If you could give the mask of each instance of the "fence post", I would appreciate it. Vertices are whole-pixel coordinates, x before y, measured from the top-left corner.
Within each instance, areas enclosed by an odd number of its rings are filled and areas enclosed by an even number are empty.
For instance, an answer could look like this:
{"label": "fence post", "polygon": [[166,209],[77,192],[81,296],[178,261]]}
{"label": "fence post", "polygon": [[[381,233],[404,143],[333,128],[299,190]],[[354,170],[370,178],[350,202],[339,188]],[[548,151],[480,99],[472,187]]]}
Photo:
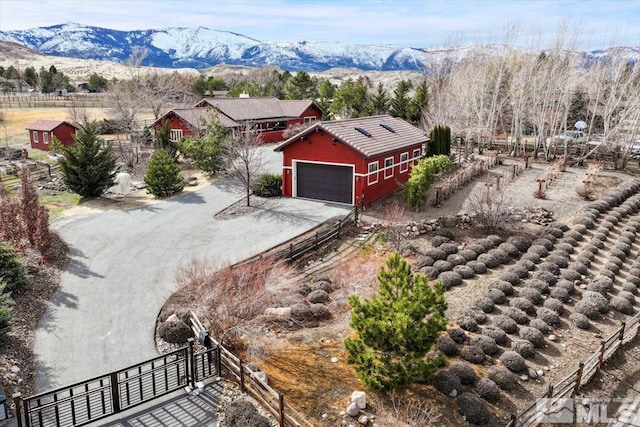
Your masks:
{"label": "fence post", "polygon": [[625,331],[626,326],[626,322],[622,321],[621,326],[620,335],[619,342],[620,340],[620,345],[622,345]]}
{"label": "fence post", "polygon": [[605,340],[602,340],[601,342],[601,346],[598,365],[600,367],[603,363],[604,359],[605,347]]}
{"label": "fence post", "polygon": [[114,413],[119,413],[121,410],[120,404],[120,400],[118,384],[118,377],[117,372],[112,372],[110,375],[110,384],[112,404]]}
{"label": "fence post", "polygon": [[315,238],[315,249],[319,248],[318,247],[318,231],[316,231]]}
{"label": "fence post", "polygon": [[240,380],[241,391],[244,392],[245,392],[244,378],[244,369],[243,364],[241,359],[239,359]]}
{"label": "fence post", "polygon": [[572,393],[573,397],[578,391],[581,385],[582,376],[584,365],[583,361],[579,363],[578,371],[576,379],[576,384]]}
{"label": "fence post", "polygon": [[341,228],[342,226],[342,219],[339,219],[338,229],[337,238],[340,239]]}
{"label": "fence post", "polygon": [[510,427],[516,427],[516,418],[517,418],[515,414],[510,414],[510,420],[507,426]]}
{"label": "fence post", "polygon": [[291,242],[289,249],[289,259],[293,259],[293,245]]}
{"label": "fence post", "polygon": [[[16,413],[17,423],[18,427],[24,427],[24,426],[22,418],[22,404],[21,393],[17,392],[12,395],[12,399],[14,402],[16,409]],[[27,415],[26,410],[25,411],[25,420]]]}
{"label": "fence post", "polygon": [[547,394],[547,398],[552,398],[553,396],[554,387],[551,383],[548,388]]}
{"label": "fence post", "polygon": [[188,357],[189,371],[191,387],[192,389],[196,388],[195,384],[196,380],[195,381],[196,373],[195,365],[194,348],[194,343],[195,339],[192,337],[188,339]]}
{"label": "fence post", "polygon": [[278,394],[279,402],[279,427],[285,427],[284,406],[284,396],[280,393]]}
{"label": "fence post", "polygon": [[216,350],[217,356],[216,364],[217,366],[217,376],[221,377],[222,376],[222,372],[221,353],[221,348],[219,344],[217,347],[217,352]]}

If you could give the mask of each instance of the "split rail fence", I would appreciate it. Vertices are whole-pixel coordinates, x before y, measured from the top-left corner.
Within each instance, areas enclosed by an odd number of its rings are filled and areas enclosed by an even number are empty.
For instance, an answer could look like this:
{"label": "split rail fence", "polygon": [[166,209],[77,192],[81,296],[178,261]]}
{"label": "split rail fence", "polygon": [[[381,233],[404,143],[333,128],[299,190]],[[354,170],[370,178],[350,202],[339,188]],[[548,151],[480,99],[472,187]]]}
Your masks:
{"label": "split rail fence", "polygon": [[546,393],[517,415],[513,415],[506,427],[524,427],[535,426],[541,423],[546,415],[554,412],[555,406],[562,403],[562,399],[574,396],[582,386],[587,384],[603,365],[607,361],[625,344],[633,340],[638,334],[640,323],[640,312],[625,322],[609,337],[601,341],[600,348],[579,364],[577,368],[556,384],[550,385]]}
{"label": "split rail fence", "polygon": [[349,227],[357,222],[358,216],[358,208],[354,207],[353,209],[336,223],[327,227],[319,229],[311,236],[299,241],[291,242],[283,249],[269,255],[267,255],[277,259],[283,259],[289,261],[296,259],[308,252],[317,249],[323,244],[333,239],[340,239],[344,229]]}
{"label": "split rail fence", "polygon": [[207,342],[219,349],[221,368],[221,373],[227,373],[229,378],[239,384],[242,392],[246,392],[258,401],[277,421],[279,427],[312,427],[314,426],[286,402],[283,395],[275,390],[259,377],[243,363],[242,359],[226,348],[223,344],[218,342],[213,338],[209,336],[207,331],[202,323],[194,313],[190,313],[190,317],[192,330],[196,336],[200,337],[201,342]]}

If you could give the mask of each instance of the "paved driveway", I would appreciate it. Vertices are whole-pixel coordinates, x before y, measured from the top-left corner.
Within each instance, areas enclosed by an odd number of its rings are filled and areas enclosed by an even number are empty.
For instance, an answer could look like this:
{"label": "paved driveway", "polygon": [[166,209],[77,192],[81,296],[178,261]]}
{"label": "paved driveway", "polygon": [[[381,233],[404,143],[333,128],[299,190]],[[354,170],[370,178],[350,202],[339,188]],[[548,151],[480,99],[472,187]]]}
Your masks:
{"label": "paved driveway", "polygon": [[300,234],[332,217],[346,214],[350,207],[295,199],[280,199],[275,207],[231,220],[215,220],[214,213],[240,199],[240,193],[220,184],[214,184],[174,199],[150,206],[126,211],[109,211],[75,218],[57,226],[59,233],[70,246],[71,262],[36,333],[35,351],[36,359],[36,390],[40,392],[77,382],[140,362],[157,355],[153,338],[155,321],[164,302],[176,290],[175,279],[177,267],[195,256],[215,259],[222,263],[239,261],[270,248]]}

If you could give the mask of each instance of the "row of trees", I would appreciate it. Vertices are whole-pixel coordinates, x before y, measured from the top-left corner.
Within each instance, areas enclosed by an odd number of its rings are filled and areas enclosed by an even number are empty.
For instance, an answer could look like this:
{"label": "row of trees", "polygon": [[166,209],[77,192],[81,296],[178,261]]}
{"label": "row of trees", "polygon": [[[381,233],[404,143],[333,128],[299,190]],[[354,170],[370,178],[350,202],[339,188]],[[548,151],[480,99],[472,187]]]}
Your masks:
{"label": "row of trees", "polygon": [[508,28],[499,44],[473,47],[459,62],[452,57],[430,63],[426,77],[429,87],[430,103],[423,116],[425,129],[440,125],[450,126],[454,134],[463,136],[468,144],[474,141],[489,143],[498,136],[509,136],[509,151],[520,155],[525,149],[525,135],[534,140],[533,153],[549,156],[551,147],[544,142],[549,138],[572,129],[577,121],[585,121],[586,141],[599,134],[603,141],[613,144],[631,143],[637,133],[640,116],[640,62],[630,63],[622,53],[595,60],[576,53],[576,39],[570,31],[561,28],[556,36],[546,48],[540,39],[532,39],[528,50],[515,49],[512,45],[518,34],[517,28]]}
{"label": "row of trees", "polygon": [[17,83],[3,81],[1,90],[5,93],[25,90],[22,86],[23,82],[27,84],[32,88],[38,88],[43,93],[50,93],[63,89],[70,93],[76,90],[69,77],[59,70],[52,64],[48,70],[43,67],[38,71],[32,66],[27,67],[21,71],[12,65],[6,68],[0,66],[0,75],[6,79],[14,80]]}

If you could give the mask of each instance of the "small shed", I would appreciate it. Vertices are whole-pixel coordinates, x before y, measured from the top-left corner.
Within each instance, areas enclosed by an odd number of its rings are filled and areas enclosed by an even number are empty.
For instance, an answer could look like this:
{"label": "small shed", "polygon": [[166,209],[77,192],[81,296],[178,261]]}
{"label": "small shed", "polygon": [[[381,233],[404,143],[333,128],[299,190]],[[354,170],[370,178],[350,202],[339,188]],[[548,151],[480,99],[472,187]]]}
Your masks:
{"label": "small shed", "polygon": [[411,166],[420,159],[429,140],[423,131],[401,119],[385,115],[335,121],[319,122],[278,145],[274,150],[283,152],[283,196],[314,199],[367,207],[399,189],[401,185],[408,180]]}
{"label": "small shed", "polygon": [[49,151],[50,142],[54,136],[61,141],[64,146],[72,146],[75,142],[74,136],[79,128],[69,122],[56,120],[39,120],[26,127],[29,133],[31,148]]}

